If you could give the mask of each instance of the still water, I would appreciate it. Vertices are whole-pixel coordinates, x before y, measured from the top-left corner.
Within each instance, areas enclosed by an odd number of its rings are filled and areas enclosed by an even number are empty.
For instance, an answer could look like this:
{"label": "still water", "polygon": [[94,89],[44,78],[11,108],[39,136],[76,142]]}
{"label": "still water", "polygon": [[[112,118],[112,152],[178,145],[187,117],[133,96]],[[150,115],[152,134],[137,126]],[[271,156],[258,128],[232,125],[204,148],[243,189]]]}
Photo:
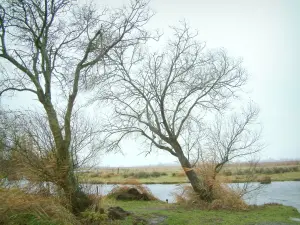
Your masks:
{"label": "still water", "polygon": [[[284,205],[296,207],[300,213],[300,181],[287,181],[285,182],[273,182],[270,184],[265,185],[261,185],[258,183],[251,183],[250,189],[255,189],[248,194],[244,196],[245,201],[250,204],[255,204],[259,205],[267,203],[279,203]],[[143,186],[146,186],[158,199],[165,201],[167,198],[170,203],[175,202],[173,193],[178,193],[181,189],[182,185],[190,185],[188,184],[147,184]],[[104,195],[108,193],[116,185],[104,184],[85,184],[83,186],[86,191],[92,193],[96,193],[98,189],[98,194]],[[229,184],[230,187],[234,188],[238,188],[245,184]],[[259,188],[255,190],[258,186]]]}

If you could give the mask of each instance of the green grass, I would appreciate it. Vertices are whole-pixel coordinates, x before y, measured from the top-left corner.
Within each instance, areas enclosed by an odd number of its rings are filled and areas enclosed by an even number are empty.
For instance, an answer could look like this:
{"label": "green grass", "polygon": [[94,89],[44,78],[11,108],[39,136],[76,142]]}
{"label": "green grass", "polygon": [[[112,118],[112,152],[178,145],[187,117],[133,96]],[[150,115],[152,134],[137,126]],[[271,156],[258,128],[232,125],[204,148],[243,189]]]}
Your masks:
{"label": "green grass", "polygon": [[29,213],[17,213],[19,214],[14,214],[14,215],[10,217],[9,221],[5,221],[8,222],[8,225],[27,224],[25,225],[61,225],[62,223],[52,221],[46,218],[40,218],[33,214]]}
{"label": "green grass", "polygon": [[190,225],[197,225],[201,224],[210,225],[220,224],[233,225],[239,224],[240,225],[246,224],[244,225],[256,224],[266,222],[283,222],[287,224],[300,224],[290,220],[291,217],[300,218],[300,214],[295,208],[281,205],[269,205],[257,207],[254,207],[246,211],[211,210],[188,209],[178,205],[159,202],[120,202],[122,201],[116,203],[126,210],[133,212],[135,216],[131,216],[121,223],[125,225],[133,224],[137,217],[144,218],[148,220],[152,218],[162,218],[165,220],[160,224],[183,225],[181,224]]}

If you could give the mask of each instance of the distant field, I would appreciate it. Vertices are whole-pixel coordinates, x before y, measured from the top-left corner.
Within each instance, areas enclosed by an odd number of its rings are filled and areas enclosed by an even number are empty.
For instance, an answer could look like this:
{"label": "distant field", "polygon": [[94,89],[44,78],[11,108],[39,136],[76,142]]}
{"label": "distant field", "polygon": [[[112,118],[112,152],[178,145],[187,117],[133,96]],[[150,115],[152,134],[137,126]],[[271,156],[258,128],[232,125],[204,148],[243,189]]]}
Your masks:
{"label": "distant field", "polygon": [[[149,166],[147,167],[130,167],[126,168],[122,167],[118,168],[102,168],[86,171],[78,171],[78,175],[80,182],[85,183],[129,183],[136,182],[149,184],[154,183],[183,183],[188,181],[181,167],[177,166],[156,166],[158,167]],[[255,176],[252,177],[253,181],[259,181],[266,176],[271,177],[271,181],[283,181],[300,180],[300,161],[285,161],[281,162],[266,162],[258,164],[254,170]],[[244,163],[237,164],[230,164],[223,168],[218,177],[225,182],[243,182],[249,179],[249,175],[253,173],[248,164]]]}

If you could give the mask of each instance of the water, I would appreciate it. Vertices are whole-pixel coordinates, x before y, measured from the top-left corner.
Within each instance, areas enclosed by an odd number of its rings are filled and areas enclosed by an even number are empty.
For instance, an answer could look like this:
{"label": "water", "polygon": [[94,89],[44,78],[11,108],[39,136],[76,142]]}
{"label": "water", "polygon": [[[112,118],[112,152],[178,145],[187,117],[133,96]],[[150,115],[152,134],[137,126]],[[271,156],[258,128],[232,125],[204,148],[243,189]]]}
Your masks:
{"label": "water", "polygon": [[[261,205],[267,203],[279,203],[284,205],[296,207],[300,213],[300,181],[287,181],[285,182],[273,182],[270,184],[265,185],[261,185],[258,183],[251,183],[251,188],[255,190],[244,196],[245,201],[249,204],[254,204]],[[172,193],[179,193],[181,185],[190,185],[188,184],[147,184],[143,186],[146,186],[158,199],[165,201],[167,198],[170,203],[176,202]],[[84,189],[88,192],[92,193],[96,193],[98,188],[98,194],[104,195],[108,193],[116,185],[106,184],[85,184]],[[228,184],[233,188],[240,188],[243,184]]]}
{"label": "water", "polygon": [[[252,204],[261,205],[267,203],[279,203],[284,205],[296,207],[300,213],[300,181],[286,181],[284,182],[272,182],[271,184],[261,185],[258,183],[250,183],[250,189],[254,190],[243,197],[248,204]],[[182,187],[190,184],[145,184],[145,186],[152,192],[154,196],[163,201],[167,199],[169,203],[175,202],[174,195],[173,193],[179,193]],[[107,194],[117,185],[107,184],[83,184],[84,190],[89,193],[97,193],[98,188],[98,194],[103,195]],[[8,184],[12,182],[6,182],[8,186],[15,185],[21,187],[25,187],[29,182],[22,180],[18,181]],[[245,184],[241,183],[236,184],[227,184],[233,188],[240,188]],[[30,186],[30,190],[32,191],[40,187]],[[47,185],[43,182],[43,186]]]}
{"label": "water", "polygon": [[255,204],[259,205],[267,203],[278,203],[289,206],[292,206],[298,209],[299,213],[300,211],[300,182],[298,181],[288,181],[284,182],[273,182],[270,184],[264,185],[264,188],[260,190],[256,193],[251,194],[250,192],[249,196],[244,196],[246,197],[246,201],[250,204]]}

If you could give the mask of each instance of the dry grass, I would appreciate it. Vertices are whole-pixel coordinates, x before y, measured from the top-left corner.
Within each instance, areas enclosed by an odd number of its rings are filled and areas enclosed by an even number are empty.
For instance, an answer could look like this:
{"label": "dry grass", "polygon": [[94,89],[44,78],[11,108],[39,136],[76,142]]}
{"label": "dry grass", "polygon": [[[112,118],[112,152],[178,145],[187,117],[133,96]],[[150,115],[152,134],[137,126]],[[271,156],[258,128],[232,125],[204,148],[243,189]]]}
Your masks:
{"label": "dry grass", "polygon": [[132,180],[127,180],[127,185],[121,185],[123,186],[117,185],[108,193],[107,197],[110,198],[115,198],[120,194],[127,192],[130,188],[134,188],[138,190],[139,192],[144,194],[145,195],[151,200],[157,200],[157,199],[148,188],[140,184],[137,180],[131,179]]}
{"label": "dry grass", "polygon": [[206,189],[211,191],[213,202],[208,202],[201,200],[199,195],[193,191],[193,190],[190,186],[186,186],[182,188],[182,190],[179,194],[175,194],[176,199],[178,203],[183,204],[189,207],[193,207],[207,209],[226,209],[233,210],[231,209],[240,210],[244,210],[248,208],[247,204],[242,200],[240,193],[231,189],[225,185],[224,185],[222,181],[214,178],[214,173],[213,171],[214,165],[210,164],[202,164],[197,167],[197,173],[203,178],[203,182]]}
{"label": "dry grass", "polygon": [[[185,174],[183,170],[180,166],[149,166],[147,167],[135,167],[103,168],[87,171],[78,171],[79,181],[85,183],[98,183],[121,184],[126,184],[128,178],[138,179],[140,183],[150,184],[157,183],[164,183],[168,184],[177,183],[184,183],[188,182]],[[267,175],[272,177],[272,181],[300,180],[300,161],[280,161],[278,162],[268,162],[258,163],[253,171],[253,165],[250,163],[233,163],[225,165],[219,175],[219,177],[223,179],[224,182],[248,182],[250,177],[254,181],[259,181],[260,177]],[[161,175],[157,177],[152,176],[150,175],[155,173]],[[146,177],[138,176],[141,174],[149,175]]]}
{"label": "dry grass", "polygon": [[270,176],[265,176],[261,178],[260,178],[259,182],[262,184],[270,184],[272,181]]}
{"label": "dry grass", "polygon": [[[0,224],[18,224],[22,221],[22,224],[28,224],[24,220],[28,219],[32,219],[36,221],[48,221],[49,223],[56,224],[78,224],[76,217],[65,207],[61,203],[59,200],[54,197],[47,197],[35,194],[29,194],[22,191],[18,189],[0,189]],[[35,224],[40,224],[39,222]]]}

